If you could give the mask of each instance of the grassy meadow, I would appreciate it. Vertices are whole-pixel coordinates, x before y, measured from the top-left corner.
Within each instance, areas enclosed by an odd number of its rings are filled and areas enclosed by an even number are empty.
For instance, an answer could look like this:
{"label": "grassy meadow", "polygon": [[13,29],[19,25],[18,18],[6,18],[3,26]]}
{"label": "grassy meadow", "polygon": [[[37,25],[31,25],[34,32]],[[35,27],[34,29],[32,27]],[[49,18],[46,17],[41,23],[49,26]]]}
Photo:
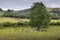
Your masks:
{"label": "grassy meadow", "polygon": [[60,26],[52,26],[48,29],[44,29],[48,31],[37,32],[27,31],[29,30],[33,30],[35,28],[25,27],[18,27],[14,28],[10,27],[12,28],[8,27],[7,29],[7,27],[3,29],[0,29],[0,40],[59,40],[60,38]]}
{"label": "grassy meadow", "polygon": [[18,19],[15,18],[3,17],[1,18],[0,19],[0,23],[8,22],[13,23],[21,22],[30,21],[27,19],[22,19],[16,18]]}
{"label": "grassy meadow", "polygon": [[[29,22],[29,19],[25,19],[13,18],[5,17],[1,17],[0,19],[0,23],[8,22],[12,23],[21,22],[25,22],[25,21]],[[51,20],[51,22],[60,22],[60,20]]]}
{"label": "grassy meadow", "polygon": [[[36,28],[26,27],[14,27],[16,28],[10,27],[0,28],[0,40],[60,40],[60,26],[51,26],[47,29],[42,29],[42,31],[36,31],[35,32]],[[0,23],[7,22],[15,23],[17,22],[21,22],[30,21],[27,19],[21,19],[9,18],[5,17],[7,18],[2,17],[4,18],[0,18]],[[60,20],[51,20],[51,22],[60,22]],[[44,30],[46,31],[43,31]]]}

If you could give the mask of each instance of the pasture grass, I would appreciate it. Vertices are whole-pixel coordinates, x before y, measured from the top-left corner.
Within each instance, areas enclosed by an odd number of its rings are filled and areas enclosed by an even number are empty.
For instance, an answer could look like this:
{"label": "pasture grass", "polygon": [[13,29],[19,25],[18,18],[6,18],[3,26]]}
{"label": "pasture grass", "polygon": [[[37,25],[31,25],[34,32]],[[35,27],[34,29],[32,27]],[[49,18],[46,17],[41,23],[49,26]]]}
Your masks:
{"label": "pasture grass", "polygon": [[[36,28],[26,27],[18,27],[12,28],[14,27],[9,27],[1,28],[0,26],[0,40],[60,40],[60,26],[51,26],[47,29],[41,29],[44,30],[48,30],[46,31],[38,32],[40,31],[34,32],[30,30],[36,30]],[[8,22],[12,23],[21,22],[29,21],[29,19],[18,19],[12,18],[8,18],[4,17],[6,18],[2,17],[4,18],[0,18],[0,23]],[[51,20],[51,22],[60,22],[60,20]]]}
{"label": "pasture grass", "polygon": [[[0,17],[0,23],[7,22],[13,23],[20,22],[25,22],[25,21],[29,22],[31,20],[27,19],[22,19],[16,18],[18,19],[14,18],[4,17]],[[60,22],[60,20],[51,20],[51,22]]]}
{"label": "pasture grass", "polygon": [[26,22],[30,21],[28,19],[24,19],[14,18],[4,17],[0,17],[0,23],[8,22],[13,23],[21,22],[25,22],[28,21]]}
{"label": "pasture grass", "polygon": [[51,20],[51,22],[60,22],[60,20]]}
{"label": "pasture grass", "polygon": [[[28,30],[36,29],[37,28],[25,27],[14,27],[16,28],[11,27],[7,27],[0,29],[0,40],[59,40],[60,38],[60,26],[52,26],[47,29],[46,30],[48,31],[44,31],[40,32],[39,31],[35,32],[27,31]],[[26,29],[27,29],[27,30],[26,31]],[[25,32],[24,33],[24,31],[25,31]]]}
{"label": "pasture grass", "polygon": [[6,17],[8,18],[4,17],[6,18],[3,17],[1,18],[0,19],[0,23],[8,22],[13,23],[15,23],[19,21],[19,20],[12,18]]}

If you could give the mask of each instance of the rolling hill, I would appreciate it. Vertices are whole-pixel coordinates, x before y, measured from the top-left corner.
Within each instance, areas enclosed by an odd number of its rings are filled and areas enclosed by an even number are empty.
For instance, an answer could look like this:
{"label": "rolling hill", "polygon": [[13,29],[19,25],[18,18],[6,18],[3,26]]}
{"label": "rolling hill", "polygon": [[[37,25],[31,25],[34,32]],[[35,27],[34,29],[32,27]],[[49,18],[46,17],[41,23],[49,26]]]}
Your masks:
{"label": "rolling hill", "polygon": [[[25,10],[13,11],[9,14],[9,13],[7,14],[14,16],[21,16],[21,15],[25,16],[29,16],[30,12],[30,9],[23,9]],[[52,15],[51,16],[56,18],[60,18],[60,8],[45,8],[48,10],[46,11],[50,11],[48,12]],[[7,15],[2,12],[4,11],[0,12],[0,15],[5,14],[3,15]],[[4,12],[6,12],[5,10]]]}

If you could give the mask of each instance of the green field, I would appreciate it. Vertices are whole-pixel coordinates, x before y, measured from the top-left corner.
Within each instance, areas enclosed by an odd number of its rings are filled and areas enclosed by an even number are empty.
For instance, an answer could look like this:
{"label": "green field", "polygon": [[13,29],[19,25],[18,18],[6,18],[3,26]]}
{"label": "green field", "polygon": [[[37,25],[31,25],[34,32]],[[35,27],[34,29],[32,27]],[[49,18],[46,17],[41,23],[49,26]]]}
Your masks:
{"label": "green field", "polygon": [[21,22],[30,21],[27,19],[21,19],[17,18],[19,19],[13,18],[5,17],[1,17],[0,19],[0,23],[8,22],[12,23]]}
{"label": "green field", "polygon": [[[18,27],[14,28],[10,27],[7,28],[7,27],[3,29],[0,29],[0,40],[55,40],[60,39],[60,26],[52,26],[48,29],[45,29],[48,31],[36,32],[27,31],[29,30],[33,30],[35,28],[25,27]],[[26,30],[26,29],[27,29],[27,30]]]}
{"label": "green field", "polygon": [[[21,19],[17,18],[19,19],[13,18],[5,17],[1,17],[0,19],[0,23],[7,22],[14,23],[18,22],[22,22],[29,21],[29,19]],[[60,20],[51,20],[51,22],[60,22]]]}
{"label": "green field", "polygon": [[0,23],[7,22],[15,23],[19,21],[19,20],[12,18],[6,18],[2,17],[4,18],[0,18]]}
{"label": "green field", "polygon": [[51,22],[60,22],[60,20],[51,20]]}
{"label": "green field", "polygon": [[[36,28],[26,27],[14,27],[16,28],[10,27],[0,28],[0,40],[60,40],[60,26],[51,26],[47,29],[42,29],[42,31],[36,31]],[[15,23],[17,22],[21,22],[30,21],[27,19],[22,19],[10,18],[6,18],[2,17],[4,18],[0,18],[0,23],[7,22]],[[51,20],[51,22],[60,22],[60,20]],[[44,32],[44,30],[45,30],[45,31]]]}

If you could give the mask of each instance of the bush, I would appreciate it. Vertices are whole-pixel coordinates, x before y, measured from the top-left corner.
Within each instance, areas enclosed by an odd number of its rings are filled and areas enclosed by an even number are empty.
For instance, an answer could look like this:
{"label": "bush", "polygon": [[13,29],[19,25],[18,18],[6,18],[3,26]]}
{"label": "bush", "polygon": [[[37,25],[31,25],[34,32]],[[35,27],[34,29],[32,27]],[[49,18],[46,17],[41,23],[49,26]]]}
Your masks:
{"label": "bush", "polygon": [[18,22],[14,25],[17,26],[24,26],[29,25],[25,22]]}
{"label": "bush", "polygon": [[1,28],[1,23],[0,26]]}
{"label": "bush", "polygon": [[17,22],[18,23],[14,23],[14,27],[17,26],[23,26],[23,23]]}
{"label": "bush", "polygon": [[12,23],[7,22],[5,22],[3,23],[2,24],[3,27],[8,27],[12,26]]}
{"label": "bush", "polygon": [[60,22],[51,22],[50,25],[60,25]]}
{"label": "bush", "polygon": [[58,25],[60,25],[60,22],[57,22]]}
{"label": "bush", "polygon": [[3,22],[5,23],[2,23],[1,22],[0,27],[18,27],[23,26],[27,26],[29,24],[26,22],[19,22],[15,23]]}

